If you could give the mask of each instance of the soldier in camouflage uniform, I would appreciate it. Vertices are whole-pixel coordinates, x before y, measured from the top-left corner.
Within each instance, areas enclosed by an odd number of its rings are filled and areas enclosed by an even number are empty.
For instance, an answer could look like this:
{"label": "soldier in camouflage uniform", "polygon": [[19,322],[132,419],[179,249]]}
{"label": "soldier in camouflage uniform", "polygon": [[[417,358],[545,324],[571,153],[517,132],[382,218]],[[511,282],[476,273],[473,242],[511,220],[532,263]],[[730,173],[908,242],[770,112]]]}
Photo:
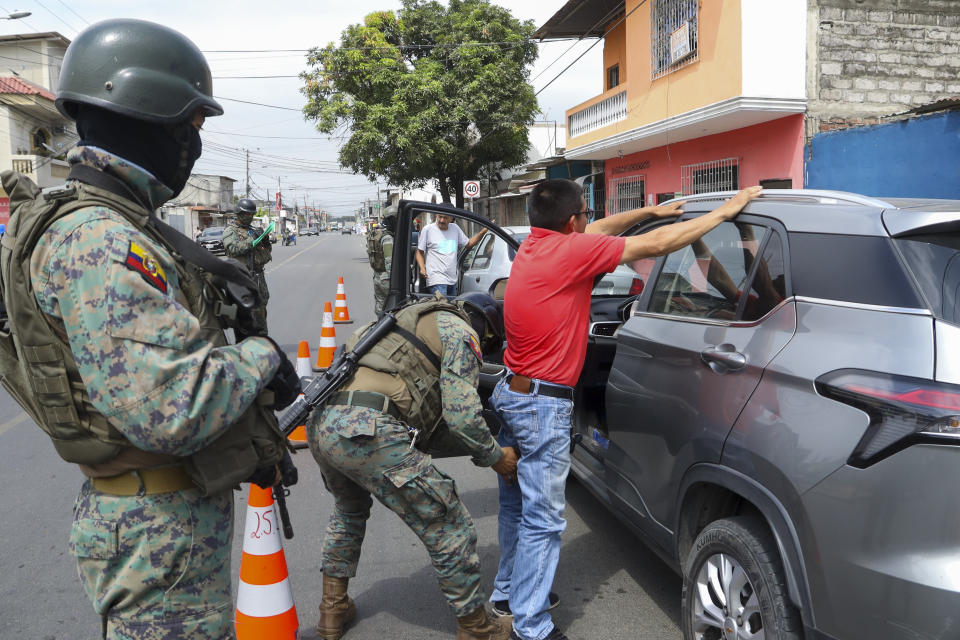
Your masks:
{"label": "soldier in camouflage uniform", "polygon": [[[95,24],[78,35],[65,54],[56,106],[65,116],[75,119],[82,143],[67,156],[73,167],[67,187],[42,196],[27,178],[7,172],[3,176],[17,224],[27,224],[35,208],[64,197],[53,218],[35,227],[40,236],[22,267],[32,292],[10,290],[11,271],[5,271],[4,297],[21,366],[32,366],[41,352],[50,381],[41,390],[20,387],[20,403],[54,439],[58,453],[88,476],[76,501],[70,544],[84,589],[103,620],[103,637],[118,640],[200,639],[234,638],[230,578],[233,501],[231,487],[255,474],[260,484],[272,485],[284,446],[271,411],[294,400],[299,387],[289,379],[293,366],[272,340],[258,336],[230,346],[204,292],[210,284],[202,270],[172,251],[151,211],[180,192],[201,149],[199,130],[206,116],[220,115],[223,109],[213,100],[210,70],[199,49],[182,35],[157,24],[134,20],[111,20]],[[51,343],[43,347],[25,346],[48,324]],[[64,398],[68,406],[50,407],[50,397]],[[10,266],[10,248],[3,246],[4,265]],[[53,427],[43,417],[56,409]],[[47,399],[31,403],[31,392]]]}
{"label": "soldier in camouflage uniform", "polygon": [[252,221],[257,209],[253,201],[247,198],[239,199],[236,216],[227,226],[222,236],[222,242],[226,256],[235,258],[245,265],[257,282],[260,303],[253,311],[255,332],[260,335],[267,335],[267,304],[269,296],[264,270],[265,265],[272,260],[272,248],[268,238],[264,237],[258,244],[253,244],[263,231],[252,228]]}
{"label": "soldier in camouflage uniform", "polygon": [[[314,414],[308,425],[308,442],[335,502],[323,549],[323,593],[317,632],[326,640],[338,640],[355,616],[354,602],[347,595],[348,580],[355,575],[373,496],[398,515],[422,541],[430,555],[441,589],[458,620],[457,640],[506,640],[511,630],[486,616],[474,522],[458,496],[454,481],[433,465],[426,453],[441,417],[446,423],[445,441],[469,452],[475,465],[492,467],[498,473],[510,479],[516,474],[516,454],[511,447],[500,449],[483,419],[477,390],[481,360],[481,344],[492,350],[502,345],[502,320],[496,304],[484,294],[473,294],[458,307],[439,296],[398,310],[398,327],[408,327],[406,337],[395,329],[359,360],[359,368],[323,410]],[[349,349],[366,328],[361,328],[347,344]]]}
{"label": "soldier in camouflage uniform", "polygon": [[371,230],[370,234],[375,234],[375,238],[368,238],[368,244],[375,242],[377,246],[372,251],[368,251],[368,257],[374,271],[373,278],[373,283],[375,302],[375,313],[379,317],[384,309],[384,304],[389,292],[390,276],[394,239],[393,235],[397,216],[393,214],[382,218],[382,228]]}

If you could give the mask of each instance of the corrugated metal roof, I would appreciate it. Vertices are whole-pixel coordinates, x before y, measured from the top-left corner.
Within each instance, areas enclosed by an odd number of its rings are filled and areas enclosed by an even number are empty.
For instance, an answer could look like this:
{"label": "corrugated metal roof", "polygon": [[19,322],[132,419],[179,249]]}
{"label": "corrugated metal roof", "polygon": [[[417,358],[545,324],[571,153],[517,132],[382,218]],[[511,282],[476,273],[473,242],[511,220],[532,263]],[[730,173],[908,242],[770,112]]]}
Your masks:
{"label": "corrugated metal roof", "polygon": [[610,22],[624,12],[625,6],[624,0],[570,0],[562,7],[542,26],[533,34],[533,38],[543,40],[577,37],[592,37],[599,38],[605,36],[605,29]]}
{"label": "corrugated metal roof", "polygon": [[17,77],[3,76],[0,79],[0,94],[37,95],[54,102],[55,95],[44,88]]}

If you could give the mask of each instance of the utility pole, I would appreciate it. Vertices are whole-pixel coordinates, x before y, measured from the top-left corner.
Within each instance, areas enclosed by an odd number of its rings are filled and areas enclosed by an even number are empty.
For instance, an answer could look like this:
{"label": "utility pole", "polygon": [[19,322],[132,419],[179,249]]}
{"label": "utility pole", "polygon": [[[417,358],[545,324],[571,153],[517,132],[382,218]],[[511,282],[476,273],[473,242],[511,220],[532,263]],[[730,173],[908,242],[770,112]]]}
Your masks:
{"label": "utility pole", "polygon": [[245,197],[249,198],[250,194],[250,178],[249,155],[249,150],[245,149],[246,159],[246,182]]}

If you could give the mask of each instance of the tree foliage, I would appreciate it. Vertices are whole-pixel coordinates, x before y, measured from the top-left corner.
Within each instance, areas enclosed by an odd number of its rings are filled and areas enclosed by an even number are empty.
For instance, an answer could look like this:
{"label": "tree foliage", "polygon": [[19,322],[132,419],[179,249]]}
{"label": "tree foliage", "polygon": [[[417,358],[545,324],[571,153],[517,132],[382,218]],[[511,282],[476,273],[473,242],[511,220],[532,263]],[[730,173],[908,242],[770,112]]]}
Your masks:
{"label": "tree foliage", "polygon": [[450,0],[449,6],[426,0],[405,0],[398,14],[388,11],[370,13],[361,24],[351,25],[342,33],[340,43],[309,51],[308,70],[301,74],[308,102],[303,110],[321,132],[332,133],[347,126],[351,134],[338,155],[341,164],[373,180],[381,178],[396,186],[421,186],[436,179],[445,203],[454,192],[458,206],[462,206],[461,181],[485,176],[487,171],[523,164],[528,148],[527,130],[539,108],[529,80],[529,70],[538,52],[530,37],[535,27],[531,21],[520,22],[509,11],[486,0]]}

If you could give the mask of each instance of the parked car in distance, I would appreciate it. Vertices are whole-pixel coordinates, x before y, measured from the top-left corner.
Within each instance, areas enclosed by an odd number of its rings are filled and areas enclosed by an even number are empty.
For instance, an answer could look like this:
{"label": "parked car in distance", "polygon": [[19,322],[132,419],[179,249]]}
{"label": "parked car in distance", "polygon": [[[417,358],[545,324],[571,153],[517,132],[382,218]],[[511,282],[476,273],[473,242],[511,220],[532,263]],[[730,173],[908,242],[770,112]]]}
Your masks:
{"label": "parked car in distance", "polygon": [[353,234],[353,228],[345,225],[340,230],[341,234]]}
{"label": "parked car in distance", "polygon": [[[459,292],[464,293],[475,291],[488,293],[491,285],[497,280],[508,276],[515,253],[502,239],[495,235],[488,233],[472,248],[464,253],[460,260],[461,277]],[[643,280],[635,271],[624,265],[619,265],[615,271],[604,275],[595,286],[593,295],[621,296],[638,294],[642,291]],[[521,244],[529,234],[530,226],[507,226],[501,228]]]}
{"label": "parked car in distance", "polygon": [[301,228],[300,235],[307,236],[312,235],[314,236],[319,235],[319,231],[318,227],[314,225],[311,225],[304,228]]}
{"label": "parked car in distance", "polygon": [[224,229],[223,227],[209,227],[202,230],[197,240],[199,244],[211,252],[217,255],[224,255],[224,249],[222,241],[222,237]]}
{"label": "parked car in distance", "polygon": [[[586,362],[574,391],[572,475],[683,577],[679,620],[685,639],[843,640],[960,637],[960,583],[953,568],[960,566],[960,503],[951,489],[960,483],[960,333],[960,201],[870,197],[834,191],[778,190],[761,195],[733,220],[722,223],[694,243],[663,257],[642,259],[626,265],[642,283],[639,294],[624,293],[622,283],[592,296]],[[443,213],[489,228],[509,248],[515,236],[470,213],[443,205],[401,203],[393,256],[412,256],[404,233],[420,212]],[[681,220],[703,216],[734,194],[729,192],[685,196]],[[496,357],[485,358],[477,391],[486,398],[505,371]],[[408,269],[391,272],[391,293],[419,296]],[[623,234],[638,235],[674,221],[648,220]]]}

